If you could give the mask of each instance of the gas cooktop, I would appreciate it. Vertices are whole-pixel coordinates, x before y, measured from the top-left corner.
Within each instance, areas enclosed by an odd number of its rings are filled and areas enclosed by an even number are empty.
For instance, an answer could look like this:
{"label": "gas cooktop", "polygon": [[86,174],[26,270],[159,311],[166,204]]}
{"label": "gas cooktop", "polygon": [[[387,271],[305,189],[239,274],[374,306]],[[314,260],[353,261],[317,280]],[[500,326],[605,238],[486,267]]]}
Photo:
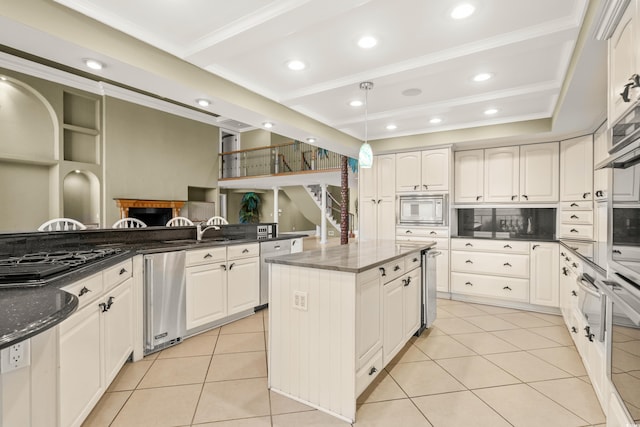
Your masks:
{"label": "gas cooktop", "polygon": [[118,248],[106,248],[100,249],[72,251],[39,252],[0,259],[0,287],[40,286],[46,283],[45,279],[49,278],[57,274],[77,268],[117,254],[122,251]]}

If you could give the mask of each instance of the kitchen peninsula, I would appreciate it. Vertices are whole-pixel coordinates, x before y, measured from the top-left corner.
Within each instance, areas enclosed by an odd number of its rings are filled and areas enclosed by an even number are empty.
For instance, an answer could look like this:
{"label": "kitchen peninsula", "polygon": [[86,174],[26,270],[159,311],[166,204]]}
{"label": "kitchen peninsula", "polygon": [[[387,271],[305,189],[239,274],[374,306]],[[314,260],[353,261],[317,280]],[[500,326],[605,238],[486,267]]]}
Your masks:
{"label": "kitchen peninsula", "polygon": [[270,263],[269,336],[269,358],[268,381],[271,390],[319,409],[349,422],[355,422],[356,399],[421,326],[421,252],[435,246],[433,242],[414,244],[398,244],[394,241],[377,240],[324,248],[266,259]]}

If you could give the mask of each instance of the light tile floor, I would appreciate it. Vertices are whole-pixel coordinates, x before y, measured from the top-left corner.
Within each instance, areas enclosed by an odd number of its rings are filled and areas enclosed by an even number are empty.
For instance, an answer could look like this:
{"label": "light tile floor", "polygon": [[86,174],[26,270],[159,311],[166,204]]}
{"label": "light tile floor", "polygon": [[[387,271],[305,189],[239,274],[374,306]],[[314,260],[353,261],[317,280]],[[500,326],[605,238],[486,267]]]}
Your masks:
{"label": "light tile floor", "polygon": [[[604,426],[605,419],[578,354],[559,316],[446,300],[438,300],[438,318],[433,327],[418,338],[413,338],[359,399],[356,426],[394,427],[517,426]],[[149,356],[136,363],[127,363],[84,424],[85,427],[108,426],[162,427],[166,426],[253,427],[348,426],[340,420],[269,391],[267,385],[266,343],[268,338],[268,309],[249,317],[186,340],[182,344]]]}

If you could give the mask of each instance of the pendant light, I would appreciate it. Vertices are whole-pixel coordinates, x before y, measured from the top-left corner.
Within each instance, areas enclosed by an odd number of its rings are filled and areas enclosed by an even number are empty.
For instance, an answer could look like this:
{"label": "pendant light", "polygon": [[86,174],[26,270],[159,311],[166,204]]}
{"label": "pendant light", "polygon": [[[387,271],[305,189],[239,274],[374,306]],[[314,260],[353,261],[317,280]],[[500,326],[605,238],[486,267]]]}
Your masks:
{"label": "pendant light", "polygon": [[359,88],[365,90],[365,134],[364,141],[360,148],[359,153],[359,168],[371,168],[373,164],[373,154],[371,146],[368,142],[368,91],[373,88],[373,82],[361,82]]}

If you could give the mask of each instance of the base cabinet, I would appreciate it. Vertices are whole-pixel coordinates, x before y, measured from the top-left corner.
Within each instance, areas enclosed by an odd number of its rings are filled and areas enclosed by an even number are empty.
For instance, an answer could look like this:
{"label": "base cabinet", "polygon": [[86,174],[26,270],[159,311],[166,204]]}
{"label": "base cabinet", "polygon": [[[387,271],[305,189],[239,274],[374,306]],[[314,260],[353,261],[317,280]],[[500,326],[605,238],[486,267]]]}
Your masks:
{"label": "base cabinet", "polygon": [[559,277],[557,273],[559,260],[559,245],[556,243],[536,242],[532,242],[530,256],[530,294],[529,298],[531,304],[541,305],[553,307],[559,307]]}
{"label": "base cabinet", "polygon": [[414,269],[400,277],[384,284],[383,289],[383,303],[384,311],[383,315],[384,327],[383,350],[383,365],[388,364],[402,348],[410,337],[415,333],[420,325],[420,269]]}
{"label": "base cabinet", "polygon": [[225,317],[227,310],[226,302],[227,302],[225,274],[221,264],[215,264],[195,266],[186,268],[186,328],[190,329],[210,323]]}
{"label": "base cabinet", "polygon": [[251,309],[259,305],[259,258],[249,258],[247,259],[237,260],[228,262],[227,279],[227,290],[228,316],[245,310]]}

